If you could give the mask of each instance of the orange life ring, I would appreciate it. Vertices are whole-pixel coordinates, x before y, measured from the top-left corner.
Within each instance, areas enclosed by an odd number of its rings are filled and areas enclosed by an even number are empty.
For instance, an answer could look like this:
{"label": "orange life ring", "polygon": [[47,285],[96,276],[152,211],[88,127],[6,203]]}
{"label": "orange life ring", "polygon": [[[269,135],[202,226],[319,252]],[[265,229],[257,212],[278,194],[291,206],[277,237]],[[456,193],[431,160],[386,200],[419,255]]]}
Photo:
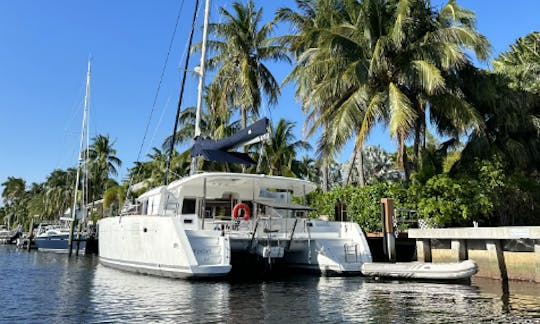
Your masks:
{"label": "orange life ring", "polygon": [[247,221],[250,219],[251,215],[250,209],[248,205],[244,203],[239,203],[234,206],[232,213],[233,218],[237,219],[240,215],[240,210],[244,210],[244,220]]}

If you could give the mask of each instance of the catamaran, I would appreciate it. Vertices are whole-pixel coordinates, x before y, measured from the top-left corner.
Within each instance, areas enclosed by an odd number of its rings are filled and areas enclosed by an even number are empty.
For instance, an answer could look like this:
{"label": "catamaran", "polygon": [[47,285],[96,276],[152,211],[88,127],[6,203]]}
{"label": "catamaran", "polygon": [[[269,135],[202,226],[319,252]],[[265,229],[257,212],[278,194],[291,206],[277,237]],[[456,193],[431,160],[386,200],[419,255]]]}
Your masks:
{"label": "catamaran", "polygon": [[202,138],[199,125],[203,87],[206,40],[210,0],[206,0],[197,105],[197,114],[195,128],[195,143],[191,151],[193,159],[192,175],[150,190],[138,197],[136,206],[129,209],[130,213],[101,219],[98,224],[100,262],[106,266],[140,273],[171,277],[198,277],[225,276],[233,270],[243,270],[262,264],[287,267],[327,274],[360,274],[362,264],[372,260],[365,235],[356,223],[325,221],[310,217],[315,211],[301,203],[307,194],[316,189],[314,184],[305,180],[285,177],[256,174],[204,172],[198,174],[196,159],[202,155],[206,160],[247,164],[253,162],[247,154],[231,151],[237,147],[251,143],[267,136],[268,120],[264,119],[242,130],[231,137],[214,141]]}
{"label": "catamaran", "polygon": [[267,175],[211,172],[196,174],[148,191],[138,198],[139,203],[136,214],[105,218],[99,221],[99,247],[101,263],[108,266],[141,273],[172,277],[226,276],[235,264],[246,266],[245,260],[249,260],[327,274],[360,274],[362,263],[371,262],[371,254],[365,237],[358,224],[351,222],[334,222],[310,218],[311,208],[294,202],[293,197],[302,197],[317,188],[313,183],[299,179]]}

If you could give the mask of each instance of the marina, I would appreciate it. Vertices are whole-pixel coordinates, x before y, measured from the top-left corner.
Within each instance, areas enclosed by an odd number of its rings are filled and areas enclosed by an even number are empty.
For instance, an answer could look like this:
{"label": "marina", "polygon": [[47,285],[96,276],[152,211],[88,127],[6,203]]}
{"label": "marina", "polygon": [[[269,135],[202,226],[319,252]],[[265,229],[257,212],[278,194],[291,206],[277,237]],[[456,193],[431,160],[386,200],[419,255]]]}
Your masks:
{"label": "marina", "polygon": [[[404,323],[463,322],[540,323],[540,82],[540,31],[521,30],[505,52],[479,29],[475,12],[454,1],[339,1],[300,0],[287,2],[235,1],[166,1],[153,4],[74,4],[61,0],[59,4],[5,5],[7,31],[3,84],[9,100],[0,99],[5,118],[0,173],[0,323]],[[90,52],[80,93],[76,92],[77,76],[82,80],[82,53]],[[69,97],[76,98],[69,112]]]}

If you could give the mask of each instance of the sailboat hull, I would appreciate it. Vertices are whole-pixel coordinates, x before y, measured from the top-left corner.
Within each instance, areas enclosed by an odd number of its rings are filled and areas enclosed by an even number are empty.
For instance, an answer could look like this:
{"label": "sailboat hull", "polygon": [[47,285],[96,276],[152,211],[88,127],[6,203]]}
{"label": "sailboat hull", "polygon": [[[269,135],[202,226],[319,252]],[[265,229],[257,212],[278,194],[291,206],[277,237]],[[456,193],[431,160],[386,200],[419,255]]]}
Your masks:
{"label": "sailboat hull", "polygon": [[231,271],[229,239],[220,235],[220,232],[199,230],[186,230],[178,218],[171,216],[132,215],[134,216],[121,216],[102,219],[99,223],[99,241],[100,263],[106,266],[137,273],[176,278],[203,277],[215,277],[227,275]]}
{"label": "sailboat hull", "polygon": [[[33,240],[36,244],[38,251],[48,252],[65,253],[69,253],[69,234],[63,235],[54,235],[38,237],[34,238]],[[85,254],[86,248],[86,239],[81,239],[78,243],[79,255]],[[73,242],[72,251],[77,251],[77,243],[75,239]]]}

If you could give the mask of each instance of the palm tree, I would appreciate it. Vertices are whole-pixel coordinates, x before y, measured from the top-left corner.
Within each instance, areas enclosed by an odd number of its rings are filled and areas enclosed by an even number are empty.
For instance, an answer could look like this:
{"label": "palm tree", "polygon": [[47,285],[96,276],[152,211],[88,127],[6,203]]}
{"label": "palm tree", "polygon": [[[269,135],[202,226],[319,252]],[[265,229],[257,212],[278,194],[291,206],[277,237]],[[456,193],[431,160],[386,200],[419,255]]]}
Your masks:
{"label": "palm tree", "polygon": [[116,156],[117,151],[114,148],[115,141],[111,141],[108,135],[98,135],[92,139],[92,143],[89,149],[89,158],[91,162],[101,164],[105,166],[107,172],[107,176],[110,174],[117,175],[117,167],[120,167],[122,164],[121,160]]}
{"label": "palm tree", "polygon": [[45,197],[44,199],[45,194],[44,183],[32,183],[31,187],[26,193],[28,198],[27,200],[27,204],[28,216],[38,215],[42,216],[45,208]]}
{"label": "palm tree", "polygon": [[90,193],[89,196],[93,202],[104,193],[104,186],[110,174],[115,175],[118,173],[117,168],[121,166],[122,162],[116,155],[116,149],[114,149],[115,141],[111,141],[108,135],[98,135],[93,138],[89,148],[88,164],[90,173],[89,176],[90,184],[89,189]]}
{"label": "palm tree", "polygon": [[535,94],[540,95],[540,32],[533,32],[517,40],[515,44],[511,45],[511,49],[506,52],[499,55],[497,59],[493,61],[494,71],[507,77],[511,80],[510,87],[525,90]]}
{"label": "palm tree", "polygon": [[9,226],[13,217],[16,217],[16,221],[18,224],[21,220],[21,217],[25,216],[26,212],[24,204],[25,195],[26,191],[26,182],[23,178],[9,177],[6,181],[1,184],[4,188],[2,192],[2,197],[5,204],[5,208],[8,225]]}
{"label": "palm tree", "polygon": [[278,123],[275,127],[271,126],[271,133],[272,135],[268,142],[264,146],[261,164],[265,168],[260,170],[271,175],[296,176],[300,176],[300,170],[297,169],[297,164],[296,157],[298,148],[299,149],[309,150],[311,147],[307,142],[296,140],[292,131],[295,125],[295,123],[280,119]]}
{"label": "palm tree", "polygon": [[44,186],[44,208],[40,215],[46,219],[54,219],[62,216],[67,209],[71,207],[71,203],[73,200],[73,196],[75,193],[75,182],[77,169],[73,168],[70,168],[66,171],[58,169],[52,171],[46,179]]}
{"label": "palm tree", "polygon": [[366,146],[362,153],[362,164],[360,167],[360,159],[356,159],[356,165],[352,167],[346,163],[341,167],[344,173],[350,170],[354,170],[350,175],[350,183],[354,183],[359,184],[363,181],[368,184],[371,184],[382,181],[398,181],[401,177],[401,172],[396,168],[395,163],[390,154],[381,148],[374,146]]}
{"label": "palm tree", "polygon": [[321,40],[330,28],[344,19],[344,8],[339,1],[331,0],[298,0],[296,2],[300,12],[296,12],[289,8],[282,8],[277,11],[276,18],[290,23],[295,30],[296,34],[281,36],[280,41],[287,46],[289,51],[295,56],[297,63],[290,75],[286,78],[285,82],[295,81],[297,85],[296,95],[302,102],[302,109],[307,115],[304,127],[307,131],[307,138],[311,137],[318,129],[322,127],[322,134],[318,141],[316,152],[319,163],[322,180],[321,187],[324,192],[330,189],[330,168],[336,157],[336,153],[343,144],[338,138],[330,136],[330,120],[320,118],[324,116],[324,109],[335,99],[329,98],[310,102],[310,92],[313,86],[323,81],[325,75],[330,72],[326,70],[329,62],[321,56],[319,65],[313,64],[319,60],[312,57],[318,48]]}
{"label": "palm tree", "polygon": [[465,77],[467,89],[465,93],[467,97],[479,110],[482,117],[485,121],[483,132],[472,132],[462,152],[460,161],[454,165],[452,172],[467,168],[472,163],[479,159],[489,159],[499,155],[508,170],[521,170],[529,172],[539,169],[540,161],[540,110],[540,101],[538,97],[522,89],[514,89],[510,87],[513,83],[504,75],[481,71],[469,70]]}
{"label": "palm tree", "polygon": [[316,160],[305,155],[300,159],[302,160],[297,161],[295,169],[298,170],[296,174],[303,179],[311,181],[320,184],[319,170],[318,169]]}
{"label": "palm tree", "polygon": [[408,176],[409,170],[404,143],[410,135],[416,132],[415,141],[418,145],[425,129],[426,107],[431,107],[431,118],[441,132],[461,132],[472,125],[471,120],[478,124],[481,120],[474,109],[464,100],[454,73],[470,63],[463,49],[471,49],[481,58],[486,58],[489,46],[486,39],[474,29],[474,14],[459,7],[451,0],[437,13],[432,10],[428,1],[421,0],[401,1],[346,1],[340,6],[337,1],[321,0],[317,4],[330,4],[335,18],[330,26],[318,31],[316,42],[312,42],[313,29],[300,30],[301,35],[305,34],[315,46],[303,51],[290,77],[297,83],[297,94],[302,98],[304,107],[310,112],[308,119],[314,120],[311,133],[322,127],[329,132],[322,135],[339,150],[347,140],[354,138],[353,160],[362,149],[368,134],[376,123],[381,122],[388,126],[391,134],[398,141],[398,161]]}
{"label": "palm tree", "polygon": [[2,197],[7,205],[11,205],[16,204],[18,200],[22,200],[24,196],[26,189],[26,182],[23,178],[9,177],[2,185],[4,188],[2,192]]}
{"label": "palm tree", "polygon": [[216,38],[208,41],[208,48],[216,54],[207,61],[209,69],[218,69],[214,80],[210,87],[219,91],[213,98],[214,110],[219,113],[226,112],[232,108],[240,111],[242,127],[246,127],[250,118],[256,119],[259,115],[259,108],[265,95],[270,105],[276,104],[280,91],[279,85],[264,62],[269,60],[276,61],[284,60],[288,62],[288,58],[284,53],[284,47],[276,43],[270,37],[275,26],[275,21],[268,22],[260,27],[263,9],[256,9],[253,1],[249,0],[246,6],[238,2],[233,3],[232,12],[220,7],[220,17],[224,18],[224,22],[209,24],[209,30]]}

